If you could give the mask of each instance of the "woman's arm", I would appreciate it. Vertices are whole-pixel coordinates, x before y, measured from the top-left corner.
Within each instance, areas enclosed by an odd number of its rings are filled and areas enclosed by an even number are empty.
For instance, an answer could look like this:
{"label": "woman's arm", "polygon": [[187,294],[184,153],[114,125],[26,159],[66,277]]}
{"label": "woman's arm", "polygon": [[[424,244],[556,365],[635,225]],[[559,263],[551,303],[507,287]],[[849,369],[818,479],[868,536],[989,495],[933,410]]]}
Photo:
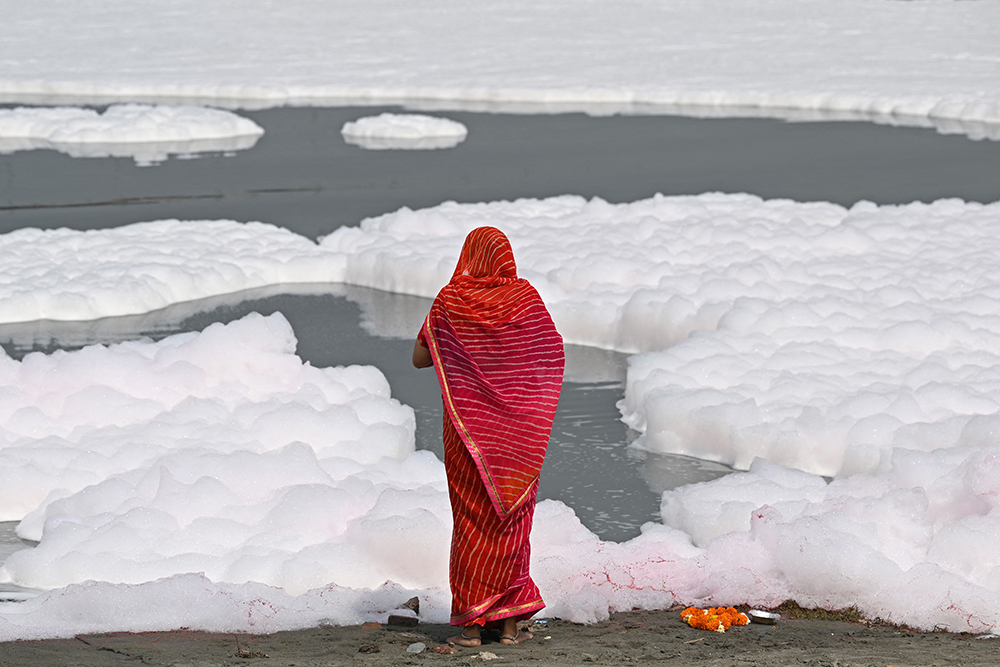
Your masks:
{"label": "woman's arm", "polygon": [[412,361],[415,368],[426,368],[432,366],[433,364],[432,358],[429,349],[421,344],[419,340],[416,340],[414,346]]}

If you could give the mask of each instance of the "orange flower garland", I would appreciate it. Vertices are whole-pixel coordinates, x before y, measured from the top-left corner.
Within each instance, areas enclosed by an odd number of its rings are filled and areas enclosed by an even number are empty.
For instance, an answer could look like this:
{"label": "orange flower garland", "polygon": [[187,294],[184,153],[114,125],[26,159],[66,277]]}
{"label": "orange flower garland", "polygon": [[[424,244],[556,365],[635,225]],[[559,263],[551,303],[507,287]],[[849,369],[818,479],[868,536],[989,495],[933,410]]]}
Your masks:
{"label": "orange flower garland", "polygon": [[732,607],[717,607],[704,610],[693,607],[688,607],[681,612],[681,618],[692,627],[717,632],[724,632],[734,625],[738,626],[748,624],[749,620],[747,616]]}

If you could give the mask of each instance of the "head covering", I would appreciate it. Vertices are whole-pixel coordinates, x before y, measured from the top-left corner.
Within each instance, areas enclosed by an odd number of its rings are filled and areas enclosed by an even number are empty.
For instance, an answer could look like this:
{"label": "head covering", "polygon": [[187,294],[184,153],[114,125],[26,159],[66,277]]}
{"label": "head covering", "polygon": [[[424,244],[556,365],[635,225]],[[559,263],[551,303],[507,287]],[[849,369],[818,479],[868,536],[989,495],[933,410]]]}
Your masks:
{"label": "head covering", "polygon": [[468,234],[451,281],[437,294],[419,337],[428,345],[441,386],[446,411],[476,464],[496,512],[503,518],[517,508],[535,487],[544,457],[562,382],[564,355],[562,340],[536,290],[526,280],[518,278],[513,253],[507,237],[495,227],[480,227]]}

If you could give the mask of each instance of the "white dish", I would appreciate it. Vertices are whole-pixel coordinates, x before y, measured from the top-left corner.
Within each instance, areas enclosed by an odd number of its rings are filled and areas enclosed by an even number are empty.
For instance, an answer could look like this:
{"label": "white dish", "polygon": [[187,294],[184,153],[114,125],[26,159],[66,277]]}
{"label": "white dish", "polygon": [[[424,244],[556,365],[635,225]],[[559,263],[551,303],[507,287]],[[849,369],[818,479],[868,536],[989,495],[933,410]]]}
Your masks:
{"label": "white dish", "polygon": [[775,624],[780,618],[780,614],[772,613],[759,610],[750,610],[747,614],[751,622],[763,624]]}

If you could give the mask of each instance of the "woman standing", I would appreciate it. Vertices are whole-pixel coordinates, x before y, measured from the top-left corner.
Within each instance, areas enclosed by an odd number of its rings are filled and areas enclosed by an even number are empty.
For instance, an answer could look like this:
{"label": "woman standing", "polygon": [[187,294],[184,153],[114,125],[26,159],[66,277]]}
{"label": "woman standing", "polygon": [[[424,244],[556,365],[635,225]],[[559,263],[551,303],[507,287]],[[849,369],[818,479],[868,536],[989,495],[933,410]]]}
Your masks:
{"label": "woman standing", "polygon": [[467,236],[452,280],[439,292],[420,332],[413,353],[413,365],[419,368],[435,366],[444,402],[443,436],[447,477],[453,516],[450,568],[452,599],[451,624],[464,628],[447,642],[467,646],[479,646],[482,627],[499,628],[501,643],[516,644],[531,638],[531,634],[517,629],[517,621],[527,619],[545,606],[529,573],[530,535],[540,472],[561,387],[564,362],[563,343],[538,293],[527,281],[518,278],[510,242],[499,229],[481,226]]}

